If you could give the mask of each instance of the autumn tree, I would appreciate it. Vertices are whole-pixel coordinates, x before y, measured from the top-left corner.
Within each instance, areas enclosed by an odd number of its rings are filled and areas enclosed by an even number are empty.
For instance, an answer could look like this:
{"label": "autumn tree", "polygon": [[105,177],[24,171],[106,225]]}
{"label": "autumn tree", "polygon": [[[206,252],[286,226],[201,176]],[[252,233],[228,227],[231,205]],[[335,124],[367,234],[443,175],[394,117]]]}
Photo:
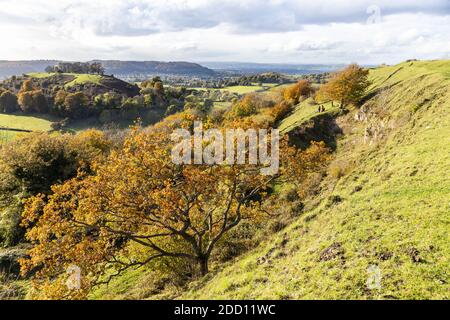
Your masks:
{"label": "autumn tree", "polygon": [[368,77],[369,71],[366,69],[361,67],[356,64],[352,64],[341,71],[334,73],[330,80],[324,85],[322,85],[317,94],[317,100],[322,101],[338,101],[342,109],[349,104],[358,104],[364,96],[368,87],[370,84]]}
{"label": "autumn tree", "polygon": [[70,93],[65,96],[63,107],[64,105],[64,115],[73,118],[78,118],[82,116],[87,110],[89,104],[89,100],[87,96],[82,92],[77,92],[73,93]]}
{"label": "autumn tree", "polygon": [[103,132],[90,130],[77,135],[53,135],[46,133],[32,133],[3,145],[0,155],[0,205],[2,209],[2,216],[0,220],[0,245],[14,245],[23,240],[24,230],[20,226],[22,206],[23,200],[38,193],[47,194],[51,193],[51,186],[76,176],[78,170],[90,172],[90,166],[94,159],[98,160],[109,151],[111,144]]}
{"label": "autumn tree", "polygon": [[17,96],[11,92],[7,90],[0,94],[0,112],[9,113],[17,111],[19,107],[18,104],[17,100]]}
{"label": "autumn tree", "polygon": [[23,112],[34,112],[43,113],[47,112],[48,108],[47,100],[45,96],[42,91],[33,87],[32,81],[28,79],[23,82],[20,89],[17,97],[20,108]]}
{"label": "autumn tree", "polygon": [[[29,200],[24,211],[24,225],[30,227],[26,237],[35,245],[29,253],[31,258],[22,262],[23,272],[37,270],[35,283],[42,291],[42,296],[50,297],[83,298],[92,286],[109,282],[111,278],[130,268],[147,265],[151,266],[164,259],[175,261],[187,261],[197,266],[200,275],[208,273],[208,263],[216,245],[224,235],[234,228],[244,219],[256,219],[261,216],[257,209],[259,202],[267,196],[267,189],[271,182],[280,177],[281,173],[271,176],[262,176],[257,165],[192,165],[174,164],[170,156],[172,146],[167,129],[154,128],[146,132],[134,132],[125,143],[123,150],[112,153],[106,162],[97,166],[93,175],[80,173],[78,177],[52,188],[53,194],[49,197],[39,196]],[[75,265],[82,269],[82,288],[78,291],[68,291],[64,284],[66,269],[71,265]],[[326,151],[323,147],[322,155],[312,159],[311,167],[322,165]],[[293,161],[299,155],[294,152],[287,152]]]}
{"label": "autumn tree", "polygon": [[300,80],[295,84],[288,87],[283,91],[283,96],[285,100],[294,104],[298,104],[300,100],[301,97],[306,97],[310,95],[313,91],[311,84],[308,80]]}
{"label": "autumn tree", "polygon": [[291,112],[293,108],[292,104],[286,101],[282,101],[278,103],[269,111],[272,116],[274,120],[274,122],[277,122],[281,120]]}
{"label": "autumn tree", "polygon": [[274,102],[273,100],[261,95],[253,93],[245,95],[242,99],[234,104],[228,115],[228,117],[232,119],[235,118],[241,118],[250,116],[258,113],[259,110],[266,108],[270,108],[274,106]]}

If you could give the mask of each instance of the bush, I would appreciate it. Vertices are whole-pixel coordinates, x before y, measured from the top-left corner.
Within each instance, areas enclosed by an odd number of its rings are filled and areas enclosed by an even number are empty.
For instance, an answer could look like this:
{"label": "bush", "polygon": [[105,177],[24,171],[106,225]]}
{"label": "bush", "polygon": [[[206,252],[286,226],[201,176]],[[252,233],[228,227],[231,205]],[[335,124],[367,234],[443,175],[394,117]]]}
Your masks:
{"label": "bush", "polygon": [[271,110],[271,115],[273,116],[274,120],[274,122],[277,122],[281,120],[289,114],[292,110],[292,105],[289,103],[285,101],[283,101],[279,103]]}
{"label": "bush", "polygon": [[331,176],[332,177],[337,180],[346,175],[351,170],[351,166],[349,162],[345,161],[336,161],[335,163],[331,164],[329,169],[329,173]]}

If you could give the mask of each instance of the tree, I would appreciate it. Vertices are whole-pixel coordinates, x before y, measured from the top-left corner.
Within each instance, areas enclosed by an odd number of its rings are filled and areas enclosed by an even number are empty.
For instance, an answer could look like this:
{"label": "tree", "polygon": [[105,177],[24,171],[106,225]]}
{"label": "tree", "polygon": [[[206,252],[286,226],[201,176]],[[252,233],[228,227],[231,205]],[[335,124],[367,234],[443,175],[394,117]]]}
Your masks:
{"label": "tree", "polygon": [[260,106],[261,105],[259,96],[255,94],[246,94],[243,99],[234,105],[233,105],[232,109],[230,113],[231,117],[235,117],[240,118],[247,117],[257,113],[259,105]]}
{"label": "tree", "polygon": [[20,227],[21,215],[23,207],[22,203],[26,198],[41,193],[50,194],[52,185],[76,176],[78,170],[89,171],[93,161],[101,159],[104,154],[108,153],[111,145],[103,132],[89,130],[75,136],[71,135],[53,135],[45,133],[31,133],[4,145],[0,154],[0,205],[2,209],[2,216],[0,220],[0,244],[14,245],[23,240],[24,229]]}
{"label": "tree", "polygon": [[291,103],[284,101],[282,101],[278,103],[269,111],[274,119],[275,120],[272,121],[277,122],[281,120],[291,112],[293,107]]}
{"label": "tree", "polygon": [[33,87],[32,81],[28,79],[23,82],[19,91],[18,96],[18,102],[20,109],[24,112],[34,112],[43,113],[47,112],[48,108],[47,101],[45,96],[42,91]]}
{"label": "tree", "polygon": [[79,118],[85,113],[89,103],[89,100],[87,96],[82,92],[78,92],[74,93],[68,93],[64,100],[64,110],[65,116],[67,116],[71,118]]}
{"label": "tree", "polygon": [[339,101],[341,109],[342,108],[349,104],[358,104],[364,96],[368,87],[370,84],[368,77],[369,71],[355,64],[352,64],[341,71],[334,73],[329,82],[324,85],[322,85],[317,94],[317,99],[320,101],[332,100],[330,101]]}
{"label": "tree", "polygon": [[[267,196],[267,187],[280,175],[264,176],[259,174],[260,166],[248,165],[176,165],[171,161],[170,152],[172,145],[168,137],[169,130],[157,127],[148,132],[134,132],[125,143],[123,150],[113,153],[104,163],[97,166],[93,175],[81,174],[76,178],[53,188],[54,194],[49,197],[39,196],[29,200],[24,211],[24,225],[33,227],[27,233],[27,239],[35,245],[29,253],[32,258],[23,261],[23,273],[39,267],[36,276],[43,294],[77,298],[83,297],[92,286],[109,282],[111,278],[130,268],[148,265],[155,266],[158,261],[169,259],[174,263],[184,260],[196,265],[200,276],[208,272],[208,263],[216,245],[225,234],[235,227],[244,219],[260,219],[267,216],[257,210],[260,201]],[[68,291],[64,284],[65,270],[70,265],[76,265],[82,269],[82,291]],[[317,166],[323,158],[318,156],[312,167]],[[285,153],[295,158],[299,153]]]}
{"label": "tree", "polygon": [[26,113],[34,111],[34,104],[33,97],[31,93],[32,92],[19,92],[18,97],[18,103],[20,107],[21,110]]}
{"label": "tree", "polygon": [[17,111],[19,108],[18,104],[17,97],[16,95],[9,91],[4,91],[0,96],[0,112],[9,113]]}
{"label": "tree", "polygon": [[283,93],[283,96],[285,100],[294,104],[294,105],[299,103],[301,97],[305,97],[311,94],[313,91],[311,84],[308,80],[300,80],[299,82],[285,89]]}
{"label": "tree", "polygon": [[28,79],[29,80],[26,80],[22,83],[19,93],[28,92],[33,90],[33,88],[32,81]]}
{"label": "tree", "polygon": [[31,90],[31,95],[32,99],[33,107],[32,106],[33,111],[40,113],[46,113],[48,110],[47,100],[45,96],[42,91],[43,90],[33,90],[32,92]]}

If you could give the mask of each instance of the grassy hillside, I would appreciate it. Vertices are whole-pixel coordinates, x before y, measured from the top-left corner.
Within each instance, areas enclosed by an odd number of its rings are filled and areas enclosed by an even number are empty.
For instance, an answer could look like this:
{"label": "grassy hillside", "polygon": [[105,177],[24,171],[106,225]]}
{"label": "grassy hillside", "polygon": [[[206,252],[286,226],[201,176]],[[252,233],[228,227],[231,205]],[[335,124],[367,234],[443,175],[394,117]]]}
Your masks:
{"label": "grassy hillside", "polygon": [[[324,183],[320,201],[293,224],[250,253],[210,277],[195,284],[181,297],[200,299],[272,298],[276,299],[339,298],[371,299],[384,298],[449,298],[450,218],[450,177],[447,172],[450,167],[449,133],[450,129],[450,73],[450,61],[404,63],[397,66],[373,70],[370,75],[374,83],[371,93],[378,93],[366,103],[367,114],[374,113],[365,121],[353,121],[357,110],[338,120],[346,133],[339,143],[335,160],[331,168],[341,169],[345,174],[339,178],[331,174]],[[372,291],[367,288],[368,271],[370,266],[377,266],[381,274],[381,287]],[[373,136],[367,139],[366,128],[379,126],[378,139]]]}
{"label": "grassy hillside", "polygon": [[332,106],[331,102],[323,104],[322,105],[325,109],[325,111],[320,113],[318,111],[318,105],[313,104],[309,103],[312,102],[312,98],[304,101],[297,105],[292,113],[287,117],[280,122],[279,128],[282,133],[287,133],[289,132],[303,123],[318,115],[327,113],[329,114],[333,114],[339,111],[339,109],[337,105]]}
{"label": "grassy hillside", "polygon": [[[449,134],[450,130],[450,61],[406,62],[399,65],[371,70],[370,77],[373,83],[365,105],[335,120],[344,133],[338,141],[335,157],[323,182],[320,194],[306,203],[306,209],[295,222],[274,235],[256,249],[213,271],[206,277],[193,283],[184,291],[174,297],[187,299],[381,299],[450,298],[450,237],[450,177],[448,173],[450,166]],[[131,271],[124,276],[113,281],[108,288],[101,288],[93,294],[93,298],[117,298],[145,296],[146,272]],[[280,125],[285,132],[316,115],[317,107],[301,105]],[[369,289],[366,283],[374,273],[373,269],[381,276],[380,287]]]}

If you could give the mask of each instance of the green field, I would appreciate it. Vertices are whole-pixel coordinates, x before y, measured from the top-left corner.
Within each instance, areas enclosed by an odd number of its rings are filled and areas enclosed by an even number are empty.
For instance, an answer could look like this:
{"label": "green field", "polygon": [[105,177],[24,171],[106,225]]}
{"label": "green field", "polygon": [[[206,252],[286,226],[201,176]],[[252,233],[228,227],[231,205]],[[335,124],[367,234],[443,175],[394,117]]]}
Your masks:
{"label": "green field", "polygon": [[[51,124],[55,119],[48,117],[44,119],[40,117],[31,115],[20,115],[0,114],[0,127],[19,129],[35,131],[41,131],[45,132],[51,130]],[[3,142],[9,141],[21,135],[24,135],[28,133],[25,133],[6,131],[0,131],[0,140]]]}
{"label": "green field", "polygon": [[215,101],[214,104],[213,108],[216,109],[227,109],[231,107],[232,103],[230,102],[225,102]]}
{"label": "green field", "polygon": [[36,78],[41,79],[50,77],[54,75],[56,75],[56,73],[50,73],[42,72],[40,73],[29,73],[28,75],[33,78]]}
{"label": "green field", "polygon": [[264,87],[262,86],[230,86],[218,90],[223,91],[228,91],[234,93],[241,94],[245,94],[257,91],[264,90]]}
{"label": "green field", "polygon": [[86,74],[70,74],[75,76],[75,79],[65,84],[65,88],[69,88],[75,85],[82,84],[91,83],[99,85],[102,78],[102,76],[100,75]]}

